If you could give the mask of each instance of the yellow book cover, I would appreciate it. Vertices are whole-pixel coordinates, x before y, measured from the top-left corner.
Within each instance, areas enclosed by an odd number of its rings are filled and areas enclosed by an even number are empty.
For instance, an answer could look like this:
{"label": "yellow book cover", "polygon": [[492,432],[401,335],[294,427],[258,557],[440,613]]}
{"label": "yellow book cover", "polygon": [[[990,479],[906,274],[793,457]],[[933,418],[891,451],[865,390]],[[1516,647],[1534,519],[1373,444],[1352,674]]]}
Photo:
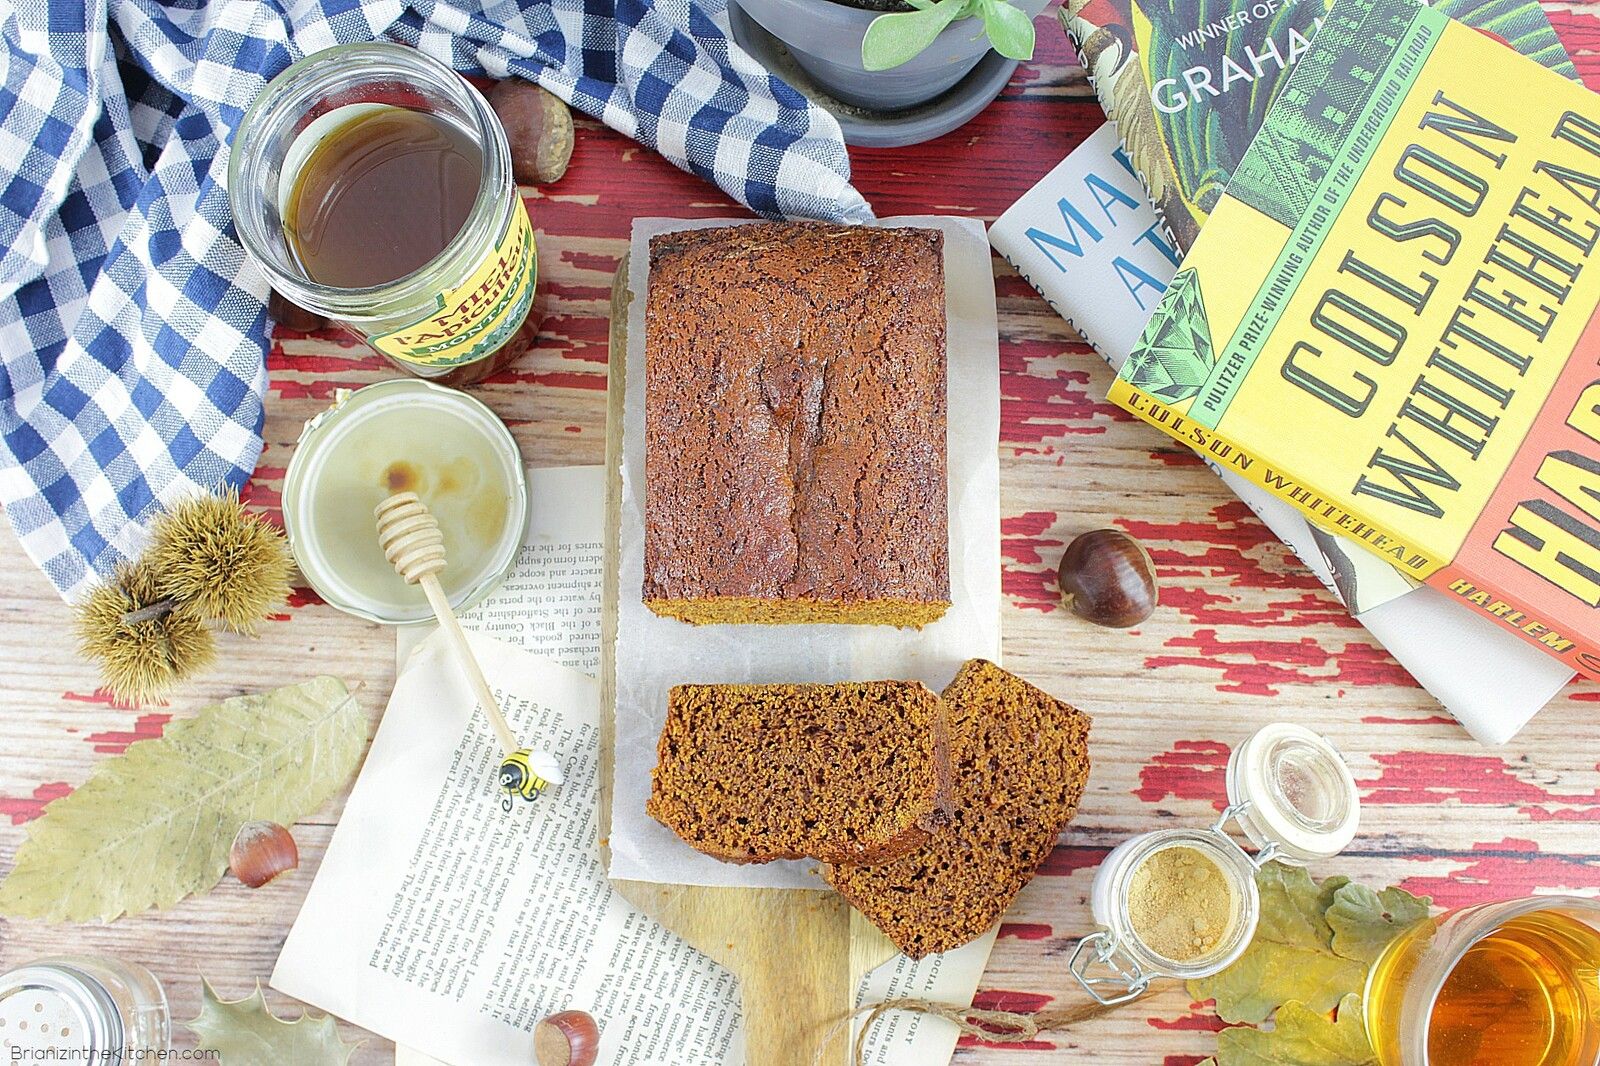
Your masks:
{"label": "yellow book cover", "polygon": [[1589,264],[1600,238],[1600,97],[1437,12],[1402,0],[1335,0],[1112,388],[1114,402],[1296,505],[1316,522],[1358,541],[1418,578],[1439,587],[1589,676],[1600,677],[1600,331],[1593,327],[1600,296],[1600,267]]}

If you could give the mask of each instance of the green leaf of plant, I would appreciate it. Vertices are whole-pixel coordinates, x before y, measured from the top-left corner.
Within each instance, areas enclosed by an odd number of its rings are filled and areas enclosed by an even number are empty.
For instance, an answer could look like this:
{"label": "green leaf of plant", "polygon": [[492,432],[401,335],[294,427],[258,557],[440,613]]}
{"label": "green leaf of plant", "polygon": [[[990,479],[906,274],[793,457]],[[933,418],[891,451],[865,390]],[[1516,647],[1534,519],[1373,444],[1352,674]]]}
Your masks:
{"label": "green leaf of plant", "polygon": [[879,15],[869,26],[862,43],[862,61],[866,70],[877,71],[900,66],[922,52],[938,35],[968,7],[969,0],[939,0],[929,8]]}
{"label": "green leaf of plant", "polygon": [[1431,900],[1427,897],[1418,897],[1395,886],[1376,892],[1360,884],[1346,884],[1338,889],[1325,917],[1334,932],[1331,948],[1336,954],[1371,965],[1389,942],[1415,924],[1428,918]]}
{"label": "green leaf of plant", "polygon": [[62,921],[113,920],[124,913],[169,907],[189,894],[212,889],[227,868],[229,848],[240,825],[257,819],[289,825],[315,811],[342,788],[360,761],[367,733],[367,719],[341,680],[321,677],[266,693],[229,699],[167,726],[163,737],[134,743],[124,754],[100,763],[81,787],[50,804],[42,817],[31,823],[10,875],[0,884],[0,915]]}
{"label": "green leaf of plant", "polygon": [[1239,1027],[1224,1029],[1219,1033],[1216,1066],[1371,1066],[1378,1061],[1365,1033],[1360,994],[1351,993],[1340,999],[1336,1021],[1329,1019],[1326,1012],[1316,1011],[1298,1002],[1287,1002],[1278,1010],[1273,1030]]}
{"label": "green leaf of plant", "polygon": [[1318,885],[1304,869],[1271,862],[1257,871],[1256,879],[1261,901],[1259,924],[1249,947],[1235,963],[1214,976],[1187,982],[1190,995],[1199,1000],[1215,998],[1218,1015],[1226,1021],[1260,1023],[1286,1002],[1298,1001],[1317,1011],[1329,1011],[1348,993],[1360,991],[1365,981],[1367,964],[1334,954],[1332,947],[1334,933],[1325,916],[1347,878],[1330,878]]}
{"label": "green leaf of plant", "polygon": [[988,0],[981,5],[980,12],[990,43],[997,52],[1008,58],[1023,60],[1032,59],[1035,45],[1035,32],[1033,24],[1026,13],[1004,0]]}
{"label": "green leaf of plant", "polygon": [[200,1049],[219,1051],[222,1066],[344,1066],[360,1044],[346,1045],[339,1037],[336,1021],[328,1014],[313,1018],[307,1013],[292,1022],[277,1018],[268,1009],[259,982],[251,996],[235,1001],[222,1000],[206,979],[202,978],[203,998],[200,1015],[185,1025],[197,1037]]}

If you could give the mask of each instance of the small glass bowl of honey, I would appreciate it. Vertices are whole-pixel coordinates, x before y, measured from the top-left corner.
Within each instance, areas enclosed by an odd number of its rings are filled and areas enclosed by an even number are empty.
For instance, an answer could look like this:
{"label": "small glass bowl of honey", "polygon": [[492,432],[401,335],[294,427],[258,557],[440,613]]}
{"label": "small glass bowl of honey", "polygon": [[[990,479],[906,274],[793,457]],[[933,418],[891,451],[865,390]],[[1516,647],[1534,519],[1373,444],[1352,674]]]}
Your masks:
{"label": "small glass bowl of honey", "polygon": [[513,177],[507,139],[499,119],[481,94],[456,72],[413,49],[382,41],[338,46],[308,56],[274,77],[247,113],[235,137],[229,164],[229,195],[240,242],[277,291],[292,303],[335,321],[407,372],[452,386],[478,380],[530,348],[539,322],[532,310],[538,262],[531,223]]}

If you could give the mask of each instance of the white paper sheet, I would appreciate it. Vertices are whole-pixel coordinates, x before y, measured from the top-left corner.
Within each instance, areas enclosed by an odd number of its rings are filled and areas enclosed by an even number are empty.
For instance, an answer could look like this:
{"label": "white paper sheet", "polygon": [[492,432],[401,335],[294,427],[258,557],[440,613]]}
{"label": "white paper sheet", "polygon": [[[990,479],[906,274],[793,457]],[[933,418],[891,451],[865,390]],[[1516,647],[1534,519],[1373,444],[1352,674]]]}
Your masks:
{"label": "white paper sheet", "polygon": [[[1419,587],[1353,541],[1314,528],[1298,510],[1235,473],[1207,464],[1343,602],[1381,645],[1480,742],[1505,743],[1572,678],[1571,670],[1503,629],[1427,586]],[[1174,275],[1176,260],[1138,178],[1119,148],[1114,124],[1106,123],[993,223],[990,241],[1066,320],[1073,323],[1114,369],[1119,368],[1136,345],[1159,295]]]}
{"label": "white paper sheet", "polygon": [[739,1066],[743,1061],[734,977],[615,895],[600,864],[598,849],[599,708],[597,683],[581,674],[474,633],[473,648],[517,735],[548,744],[563,762],[567,781],[533,803],[502,810],[495,741],[444,641],[437,635],[420,646],[397,684],[361,774],[272,977],[273,987],[432,1057],[473,1066],[524,1066],[533,1061],[532,1030],[539,1019],[561,1009],[583,1009],[604,1020],[600,1062],[609,1066]]}
{"label": "white paper sheet", "polygon": [[635,219],[630,254],[628,341],[622,473],[621,559],[617,650],[617,771],[610,839],[613,877],[642,881],[744,887],[818,887],[813,863],[725,864],[694,851],[644,813],[658,738],[664,722],[669,687],[678,683],[773,682],[829,682],[882,679],[920,680],[938,692],[967,657],[999,659],[1000,645],[998,470],[999,393],[997,328],[990,254],[981,221],[935,216],[884,219],[875,224],[937,227],[945,233],[948,369],[948,453],[952,605],[943,619],[918,631],[878,626],[695,626],[654,615],[642,603],[644,522],[644,315],[649,237],[664,232],[749,221]]}

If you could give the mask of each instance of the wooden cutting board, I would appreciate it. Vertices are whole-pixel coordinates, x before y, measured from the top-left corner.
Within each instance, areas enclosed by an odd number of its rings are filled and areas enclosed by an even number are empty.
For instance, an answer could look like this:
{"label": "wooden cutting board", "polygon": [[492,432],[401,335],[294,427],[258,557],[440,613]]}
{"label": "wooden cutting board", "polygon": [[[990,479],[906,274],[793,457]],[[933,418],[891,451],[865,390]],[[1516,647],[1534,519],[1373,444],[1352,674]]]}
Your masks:
{"label": "wooden cutting board", "polygon": [[[825,1057],[816,1057],[822,1040],[852,1006],[863,975],[897,953],[893,944],[832,892],[821,890],[750,889],[657,884],[612,879],[623,897],[737,976],[741,988],[748,1066],[843,1066],[848,1060],[848,1041],[841,1036],[830,1043]],[[618,594],[622,429],[627,319],[627,259],[624,255],[612,288],[606,461],[607,485],[601,669],[602,733],[601,824],[609,826],[614,765],[615,657]]]}

